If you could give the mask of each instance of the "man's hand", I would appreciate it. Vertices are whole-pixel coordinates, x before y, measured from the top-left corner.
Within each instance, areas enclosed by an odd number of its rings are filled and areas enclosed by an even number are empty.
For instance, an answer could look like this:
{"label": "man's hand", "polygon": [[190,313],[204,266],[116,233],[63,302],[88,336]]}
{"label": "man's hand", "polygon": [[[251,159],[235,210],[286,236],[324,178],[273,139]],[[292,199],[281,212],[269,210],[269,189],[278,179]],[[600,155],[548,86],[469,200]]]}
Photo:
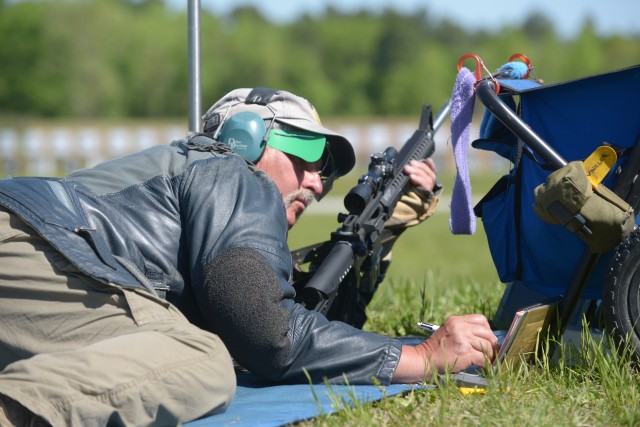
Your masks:
{"label": "man's hand", "polygon": [[[437,180],[435,164],[431,158],[422,161],[412,160],[406,165],[403,170],[409,177],[411,185],[398,202],[394,210],[392,217],[388,219],[384,228],[390,231],[397,237],[407,228],[419,224],[433,214],[437,206],[442,189]],[[387,252],[391,249],[389,245]]]}
{"label": "man's hand", "polygon": [[474,365],[481,367],[493,361],[498,351],[498,339],[493,333],[485,316],[477,314],[461,316],[453,316],[447,319],[427,340],[416,346],[403,346],[401,358],[393,377],[393,383],[412,383],[422,381],[430,381],[434,373],[457,372]]}
{"label": "man's hand", "polygon": [[431,158],[429,158],[423,161],[412,160],[406,165],[405,165],[403,170],[409,177],[411,184],[418,189],[424,192],[433,192],[437,181],[435,164]]}

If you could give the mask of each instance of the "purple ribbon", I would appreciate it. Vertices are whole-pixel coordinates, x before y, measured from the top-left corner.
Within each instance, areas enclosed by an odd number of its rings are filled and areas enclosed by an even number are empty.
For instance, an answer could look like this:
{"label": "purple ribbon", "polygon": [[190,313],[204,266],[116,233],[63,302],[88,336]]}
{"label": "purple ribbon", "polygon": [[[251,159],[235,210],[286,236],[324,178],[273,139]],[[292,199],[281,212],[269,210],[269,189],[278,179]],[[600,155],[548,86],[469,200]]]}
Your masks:
{"label": "purple ribbon", "polygon": [[475,96],[474,86],[476,81],[473,73],[463,66],[458,74],[453,90],[451,102],[451,122],[452,140],[456,169],[456,175],[453,187],[450,208],[450,229],[453,234],[474,234],[476,222],[471,199],[471,187],[468,168],[467,155],[467,150],[470,144],[470,134]]}

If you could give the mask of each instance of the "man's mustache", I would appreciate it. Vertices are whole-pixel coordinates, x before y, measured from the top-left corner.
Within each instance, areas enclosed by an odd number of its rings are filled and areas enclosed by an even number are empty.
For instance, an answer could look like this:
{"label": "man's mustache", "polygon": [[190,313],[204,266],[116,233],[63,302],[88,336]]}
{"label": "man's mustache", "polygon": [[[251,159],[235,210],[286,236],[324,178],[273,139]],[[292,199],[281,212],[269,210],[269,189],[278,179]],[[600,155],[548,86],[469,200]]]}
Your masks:
{"label": "man's mustache", "polygon": [[307,189],[299,189],[288,195],[283,198],[284,203],[285,207],[289,207],[294,201],[299,200],[303,202],[307,207],[314,199],[314,195],[312,191]]}

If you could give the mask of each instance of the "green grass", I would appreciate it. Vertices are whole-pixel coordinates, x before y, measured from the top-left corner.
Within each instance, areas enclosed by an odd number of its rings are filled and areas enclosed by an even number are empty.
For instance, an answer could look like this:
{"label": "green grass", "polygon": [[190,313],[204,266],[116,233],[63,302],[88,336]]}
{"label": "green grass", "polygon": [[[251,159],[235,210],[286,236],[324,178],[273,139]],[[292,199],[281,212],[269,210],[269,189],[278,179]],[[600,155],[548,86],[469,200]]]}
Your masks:
{"label": "green grass", "polygon": [[[628,354],[620,355],[608,338],[598,343],[586,332],[580,347],[564,347],[551,359],[545,357],[515,369],[506,367],[490,378],[486,394],[463,395],[455,385],[445,383],[435,388],[417,389],[403,396],[387,398],[372,404],[356,404],[353,408],[345,407],[337,414],[321,416],[301,424],[307,426],[418,425],[449,426],[635,426],[640,425],[640,374],[633,368]],[[497,278],[487,246],[482,224],[478,221],[476,234],[472,236],[452,236],[448,228],[449,207],[442,205],[438,214],[403,235],[394,247],[392,267],[368,309],[369,319],[364,329],[393,336],[422,334],[415,328],[415,322],[421,319],[439,323],[451,315],[480,311],[491,318],[505,288]],[[294,248],[328,238],[330,232],[338,226],[334,216],[309,215],[290,234],[290,246]],[[479,190],[485,192],[495,180],[496,176],[480,178]]]}
{"label": "green grass", "polygon": [[372,404],[357,403],[353,408],[341,406],[342,410],[337,414],[321,416],[301,424],[307,426],[416,425],[447,426],[634,426],[640,425],[640,375],[632,369],[628,354],[619,355],[610,341],[596,342],[587,334],[581,346],[573,348],[572,364],[559,357],[554,363],[545,357],[516,369],[507,367],[488,377],[487,394],[463,395],[455,385],[444,381],[439,387],[416,389],[403,396],[386,398]]}

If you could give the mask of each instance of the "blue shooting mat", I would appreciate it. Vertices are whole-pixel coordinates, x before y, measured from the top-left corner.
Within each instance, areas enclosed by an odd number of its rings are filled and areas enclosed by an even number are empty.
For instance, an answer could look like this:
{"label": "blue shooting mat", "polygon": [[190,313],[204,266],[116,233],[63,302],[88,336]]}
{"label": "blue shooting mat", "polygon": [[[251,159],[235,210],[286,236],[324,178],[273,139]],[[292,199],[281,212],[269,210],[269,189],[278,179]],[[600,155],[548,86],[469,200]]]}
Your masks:
{"label": "blue shooting mat", "polygon": [[[357,402],[364,404],[378,401],[386,397],[396,396],[416,389],[435,388],[435,385],[395,384],[387,386],[363,385],[290,384],[280,384],[263,380],[248,372],[237,372],[237,388],[235,397],[226,412],[197,420],[183,425],[185,427],[233,426],[241,425],[262,426],[281,426],[337,412]],[[416,345],[426,337],[405,336],[399,338],[405,345]]]}
{"label": "blue shooting mat", "polygon": [[[433,389],[437,385],[429,384],[395,384],[387,386],[363,385],[289,384],[280,384],[263,380],[247,371],[237,372],[237,388],[235,397],[226,412],[183,424],[184,427],[236,426],[240,425],[263,426],[281,426],[337,412],[357,402],[362,404],[378,401],[386,397],[396,396],[417,389]],[[485,388],[485,377],[475,368],[471,368],[467,371],[452,375],[451,378],[460,386]],[[422,336],[406,336],[397,338],[405,345],[417,345],[427,337]],[[506,331],[494,331],[500,343]]]}
{"label": "blue shooting mat", "polygon": [[236,394],[230,406],[226,412],[183,424],[183,427],[234,426],[280,426],[336,412],[355,402],[365,403],[377,401],[383,398],[401,394],[422,386],[401,384],[382,387],[371,385],[348,385],[300,384],[288,385],[276,384],[262,380],[250,373],[242,372],[237,375],[238,384]]}

